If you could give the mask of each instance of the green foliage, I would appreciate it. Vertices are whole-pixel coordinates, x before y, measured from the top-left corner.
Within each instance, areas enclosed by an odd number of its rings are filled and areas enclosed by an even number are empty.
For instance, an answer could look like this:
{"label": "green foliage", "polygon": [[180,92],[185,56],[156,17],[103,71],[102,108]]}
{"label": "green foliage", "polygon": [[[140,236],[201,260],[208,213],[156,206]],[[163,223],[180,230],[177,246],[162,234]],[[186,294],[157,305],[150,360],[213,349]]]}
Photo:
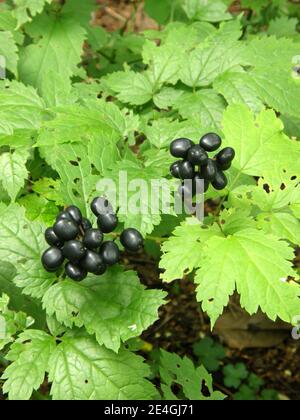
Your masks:
{"label": "green foliage", "polygon": [[209,337],[206,337],[201,340],[193,345],[193,350],[194,354],[198,357],[200,364],[203,364],[206,369],[210,372],[214,372],[218,370],[220,365],[220,361],[224,359],[226,354],[224,347]]}
{"label": "green foliage", "polygon": [[[178,399],[172,390],[172,386],[176,384],[182,386],[182,391],[187,399],[196,400],[224,400],[224,395],[218,391],[213,391],[212,378],[208,373],[204,367],[200,367],[196,368],[191,360],[187,357],[181,358],[177,355],[165,351],[161,351],[160,363],[161,387],[165,399],[170,400],[174,400]],[[204,387],[208,388],[209,396],[204,395],[202,389]]]}
{"label": "green foliage", "polygon": [[[300,16],[299,7],[288,0],[264,1],[241,1],[246,11],[235,13],[227,0],[145,0],[145,12],[159,23],[159,29],[140,33],[108,32],[93,21],[98,5],[96,1],[15,0],[0,3],[0,56],[6,60],[6,78],[0,81],[0,297],[0,310],[8,325],[8,334],[0,344],[4,358],[10,362],[3,375],[3,390],[9,399],[29,399],[46,380],[52,399],[158,399],[157,391],[149,379],[150,371],[127,341],[138,337],[157,320],[159,307],[164,304],[166,295],[157,288],[148,291],[124,258],[125,269],[117,266],[100,279],[92,276],[80,284],[43,270],[40,259],[47,246],[43,233],[64,206],[76,204],[86,216],[90,216],[90,200],[103,192],[97,182],[106,177],[115,182],[140,180],[149,189],[152,180],[169,181],[170,154],[169,145],[174,138],[185,137],[197,142],[204,133],[215,130],[223,139],[224,146],[235,147],[236,157],[228,173],[229,184],[222,194],[211,189],[207,193],[206,213],[203,225],[195,218],[163,210],[163,201],[159,199],[157,212],[153,214],[150,200],[141,203],[141,212],[119,210],[119,219],[124,226],[138,228],[146,239],[146,250],[158,259],[162,280],[169,282],[187,276],[196,283],[198,300],[214,325],[236,291],[240,297],[241,306],[252,315],[260,309],[272,320],[279,318],[292,324],[300,311],[299,271],[294,266],[295,249],[300,245],[300,142],[299,32],[297,26]],[[195,345],[194,352],[203,366],[196,368],[189,359],[162,352],[160,366],[162,398],[205,399],[201,383],[210,394],[210,399],[223,399],[222,394],[213,391],[212,379],[205,369],[215,372],[224,356],[222,348],[207,339]],[[240,366],[224,370],[227,386],[238,389],[235,399],[271,398],[276,396]],[[122,185],[117,191],[120,205],[126,204]],[[128,191],[128,200],[136,201],[136,189]],[[113,190],[104,191],[110,199]],[[180,390],[175,396],[173,384]]]}

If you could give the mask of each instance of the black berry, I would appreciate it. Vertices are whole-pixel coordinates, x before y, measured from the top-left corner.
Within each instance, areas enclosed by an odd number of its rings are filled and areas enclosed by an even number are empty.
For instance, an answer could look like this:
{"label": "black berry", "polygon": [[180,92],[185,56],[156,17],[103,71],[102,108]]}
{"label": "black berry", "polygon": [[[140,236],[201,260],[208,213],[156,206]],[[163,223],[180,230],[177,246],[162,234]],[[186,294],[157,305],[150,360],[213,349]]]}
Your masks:
{"label": "black berry", "polygon": [[66,210],[66,212],[70,215],[72,220],[77,224],[81,224],[82,220],[82,214],[79,208],[75,206],[69,206]]}
{"label": "black berry", "polygon": [[195,176],[194,167],[189,161],[183,161],[180,167],[180,171],[179,169],[181,179],[191,179]]}
{"label": "black berry", "polygon": [[63,263],[64,259],[62,251],[58,248],[56,247],[52,247],[47,250],[44,253],[42,257],[42,263],[46,271],[51,272],[56,272],[60,267]]}
{"label": "black berry", "polygon": [[110,266],[118,263],[120,258],[120,252],[118,247],[115,242],[111,241],[107,241],[109,242],[104,242],[102,246],[101,245],[100,253],[105,263],[106,264]]}
{"label": "black berry", "polygon": [[73,220],[71,216],[68,212],[64,210],[65,211],[60,212],[57,217],[56,220],[57,221],[64,220],[73,221]]}
{"label": "black berry", "polygon": [[191,140],[185,138],[182,138],[175,140],[171,143],[170,147],[170,151],[171,155],[177,158],[186,158],[189,150],[194,144]]}
{"label": "black berry", "polygon": [[112,213],[107,213],[105,214],[100,214],[97,221],[99,229],[104,233],[110,233],[114,231],[118,224],[118,219],[116,215]]}
{"label": "black berry", "polygon": [[70,278],[75,281],[80,281],[84,280],[87,276],[87,272],[82,268],[70,262],[66,264],[65,269],[65,274]]}
{"label": "black berry", "polygon": [[222,142],[221,137],[214,133],[208,133],[201,138],[200,142],[200,146],[205,150],[208,152],[212,152],[215,151],[221,146]]}
{"label": "black berry", "polygon": [[195,145],[189,150],[188,154],[187,159],[191,164],[195,165],[199,165],[201,166],[207,164],[208,160],[208,156],[205,150],[199,145]]}
{"label": "black berry", "polygon": [[233,148],[229,147],[227,147],[220,151],[216,156],[216,160],[219,168],[223,170],[226,170],[230,168],[231,164],[234,159],[235,155],[235,151]]}
{"label": "black berry", "polygon": [[112,206],[106,198],[98,197],[93,200],[91,205],[91,209],[95,216],[99,217],[98,216],[109,213],[114,213]]}
{"label": "black berry", "polygon": [[57,221],[54,226],[53,228],[55,233],[61,241],[68,241],[76,238],[79,233],[79,231],[78,227],[75,222],[68,220],[62,219],[58,221]]}
{"label": "black berry", "polygon": [[131,228],[123,231],[121,235],[120,240],[125,249],[132,252],[137,252],[141,247],[142,249],[143,245],[144,241],[142,236],[138,230]]}
{"label": "black berry", "polygon": [[212,183],[213,187],[217,190],[221,190],[225,189],[228,184],[228,180],[226,176],[221,170],[217,171],[214,181]]}
{"label": "black berry", "polygon": [[47,242],[50,246],[58,247],[60,248],[63,244],[63,243],[58,237],[55,233],[53,228],[48,228],[45,232],[45,238]]}
{"label": "black berry", "polygon": [[180,161],[176,161],[178,162],[173,163],[170,168],[170,172],[171,174],[174,178],[178,178],[179,180],[180,176],[180,168],[182,164],[182,162]]}
{"label": "black berry", "polygon": [[80,241],[76,240],[73,240],[66,242],[62,250],[64,257],[68,259],[69,261],[74,263],[78,262],[85,256],[86,252],[86,250],[84,246]]}
{"label": "black berry", "polygon": [[92,250],[100,247],[103,241],[103,233],[98,229],[90,229],[86,231],[84,236],[83,239],[83,243],[87,248]]}
{"label": "black berry", "polygon": [[80,264],[82,268],[88,272],[92,273],[96,275],[101,275],[105,273],[107,267],[102,257],[97,253],[93,251],[89,250],[88,250],[85,257],[84,258],[81,262]]}
{"label": "black berry", "polygon": [[92,229],[92,224],[90,220],[86,218],[83,218],[81,225],[84,231],[86,231],[90,229]]}
{"label": "black berry", "polygon": [[201,168],[201,175],[203,178],[204,179],[208,181],[213,181],[215,178],[217,172],[217,168],[216,164],[213,160],[209,159],[207,164]]}

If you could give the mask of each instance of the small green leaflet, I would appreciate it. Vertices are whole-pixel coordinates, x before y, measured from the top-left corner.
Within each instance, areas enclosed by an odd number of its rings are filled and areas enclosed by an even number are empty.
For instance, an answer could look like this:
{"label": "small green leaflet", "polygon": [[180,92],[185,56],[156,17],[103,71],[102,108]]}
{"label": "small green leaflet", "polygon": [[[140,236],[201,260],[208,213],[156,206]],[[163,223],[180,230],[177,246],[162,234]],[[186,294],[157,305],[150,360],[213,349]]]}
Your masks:
{"label": "small green leaflet", "polygon": [[[66,81],[74,74],[80,61],[85,37],[85,31],[76,22],[65,16],[59,16],[42,14],[33,21],[29,26],[30,33],[36,37],[40,37],[39,41],[21,49],[20,54],[19,73],[22,81],[35,87],[41,92],[45,89],[44,85],[46,77],[51,77],[51,71],[64,76]],[[53,88],[55,89],[56,77],[53,80]],[[48,88],[49,90],[49,80],[48,83]]]}
{"label": "small green leaflet", "polygon": [[4,188],[9,195],[12,201],[16,201],[15,200],[20,190],[24,185],[24,183],[28,176],[28,172],[26,167],[26,163],[29,157],[29,151],[25,149],[18,149],[13,152],[8,152],[0,154],[0,179]]}
{"label": "small green leaflet", "polygon": [[79,327],[84,326],[89,334],[95,334],[97,340],[100,345],[104,344],[108,348],[118,353],[121,343],[131,338],[137,337],[147,328],[157,320],[159,307],[164,303],[165,292],[147,290],[141,285],[135,273],[131,271],[124,272],[121,268],[115,267],[102,277],[92,277],[81,283],[65,281],[55,285],[48,290],[43,299],[43,305],[49,316],[55,315],[58,321],[71,328],[73,324]]}
{"label": "small green leaflet", "polygon": [[98,344],[92,337],[88,337],[79,333],[66,335],[57,347],[50,360],[50,366],[49,379],[52,383],[51,394],[54,400],[147,400],[157,398],[157,393],[153,385],[144,378],[150,374],[150,370],[141,357],[136,355],[129,351],[121,348],[118,354]]}
{"label": "small green leaflet", "polygon": [[243,381],[247,379],[249,375],[249,373],[246,367],[243,363],[239,363],[235,365],[230,364],[225,366],[223,369],[224,378],[224,382],[227,387],[232,388],[238,389],[241,385]]}
{"label": "small green leaflet", "polygon": [[0,259],[11,263],[16,267],[17,274],[13,281],[18,287],[23,288],[23,293],[38,298],[42,297],[45,292],[55,281],[55,276],[46,272],[43,268],[40,259],[42,254],[47,247],[44,237],[45,226],[38,222],[29,221],[24,217],[25,209],[15,204],[1,210],[0,215],[0,237],[2,238],[0,242]]}
{"label": "small green leaflet", "polygon": [[55,339],[42,331],[34,330],[28,330],[20,335],[17,341],[11,347],[10,351],[7,356],[8,360],[13,362],[4,372],[1,379],[6,379],[3,388],[4,393],[9,393],[9,400],[29,400],[34,390],[38,390],[40,386],[43,382],[45,377],[45,372],[49,370],[49,363],[50,357],[55,349]]}
{"label": "small green leaflet", "polygon": [[33,17],[42,12],[46,3],[50,4],[53,0],[14,0],[14,3],[16,7],[14,10],[14,15],[17,20],[18,24],[18,28],[19,27],[25,23],[31,21]]}
{"label": "small green leaflet", "polygon": [[9,82],[7,81],[0,81],[0,134],[13,134],[15,129],[37,129],[40,127],[42,120],[45,106],[41,98],[40,98],[32,87],[28,87],[16,81]]}
{"label": "small green leaflet", "polygon": [[[191,360],[187,357],[181,358],[180,356],[161,350],[160,359],[160,364],[161,386],[164,395],[164,399],[173,401],[179,399],[172,390],[173,385],[180,385],[185,396],[189,400],[223,400],[225,397],[220,391],[213,391],[212,376],[208,374],[205,368],[202,366],[196,368]],[[209,396],[205,396],[202,392],[202,387],[205,386],[209,392]]]}
{"label": "small green leaflet", "polygon": [[257,312],[259,308],[273,321],[278,317],[286,322],[293,323],[293,319],[299,314],[300,302],[300,289],[297,284],[287,282],[288,277],[295,277],[295,273],[292,267],[293,251],[285,242],[279,240],[275,237],[253,229],[245,229],[225,238],[215,237],[208,240],[202,254],[201,267],[197,272],[195,280],[198,284],[197,293],[197,300],[202,303],[203,310],[207,312],[213,326],[218,318],[222,314],[224,306],[228,304],[229,298],[237,288],[241,298],[241,305],[251,315]]}
{"label": "small green leaflet", "polygon": [[5,65],[6,69],[13,73],[15,75],[17,75],[18,51],[18,49],[14,38],[12,33],[8,31],[0,31],[0,56],[3,56],[5,59]]}
{"label": "small green leaflet", "polygon": [[[263,110],[256,118],[252,113],[245,105],[230,105],[224,113],[223,126],[223,131],[225,135],[224,144],[233,147],[236,152],[236,157],[234,161],[233,166],[239,171],[235,179],[230,187],[232,190],[241,173],[254,176],[261,176],[267,181],[277,184],[281,181],[283,175],[286,171],[291,176],[299,175],[300,161],[300,143],[289,139],[283,132],[283,124],[273,111],[269,110]],[[275,158],[280,153],[281,159],[275,159]]]}
{"label": "small green leaflet", "polygon": [[210,372],[215,372],[219,370],[221,360],[223,360],[226,356],[226,352],[224,347],[220,344],[209,337],[206,337],[201,340],[193,345],[193,352],[198,359],[198,364],[203,364],[206,369]]}

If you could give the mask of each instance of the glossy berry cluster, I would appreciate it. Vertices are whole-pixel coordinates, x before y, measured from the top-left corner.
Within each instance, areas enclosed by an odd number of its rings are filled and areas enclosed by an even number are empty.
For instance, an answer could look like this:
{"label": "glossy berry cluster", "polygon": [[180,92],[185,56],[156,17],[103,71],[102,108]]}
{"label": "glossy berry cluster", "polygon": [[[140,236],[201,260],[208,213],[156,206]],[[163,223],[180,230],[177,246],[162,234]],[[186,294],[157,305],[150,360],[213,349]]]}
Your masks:
{"label": "glossy berry cluster", "polygon": [[209,153],[215,152],[221,147],[222,141],[220,137],[214,133],[208,133],[201,138],[199,144],[196,144],[190,140],[185,138],[181,138],[173,141],[170,146],[171,156],[181,159],[172,164],[170,170],[173,177],[183,180],[192,180],[195,182],[199,179],[204,179],[204,192],[208,190],[210,183],[217,190],[222,190],[226,188],[228,181],[224,172],[230,168],[236,152],[230,146],[223,149],[212,158],[209,157]]}
{"label": "glossy berry cluster", "polygon": [[[68,207],[58,215],[54,225],[46,230],[45,235],[46,242],[51,246],[45,251],[42,257],[42,263],[46,271],[51,272],[56,272],[64,266],[65,275],[76,281],[81,281],[90,273],[97,275],[101,275],[105,273],[108,267],[118,263],[120,258],[120,252],[119,248],[115,242],[110,240],[105,241],[104,235],[111,233],[118,227],[118,219],[110,203],[104,198],[99,197],[94,199],[91,205],[92,211],[97,218],[97,229],[93,228],[91,221],[83,217],[81,212],[78,207],[72,206]],[[143,239],[140,233],[135,229],[125,229],[120,236],[120,241],[126,250],[132,252],[137,252],[143,245]]]}

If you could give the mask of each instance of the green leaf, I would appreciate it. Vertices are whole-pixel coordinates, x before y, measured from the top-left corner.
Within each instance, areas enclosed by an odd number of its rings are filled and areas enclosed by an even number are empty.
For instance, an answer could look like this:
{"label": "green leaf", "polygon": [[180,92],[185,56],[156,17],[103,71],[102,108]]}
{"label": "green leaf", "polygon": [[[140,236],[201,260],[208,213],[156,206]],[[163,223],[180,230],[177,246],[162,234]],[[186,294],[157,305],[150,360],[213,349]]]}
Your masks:
{"label": "green leaf", "polygon": [[71,143],[73,144],[64,144],[53,146],[50,154],[47,146],[40,149],[41,154],[52,168],[58,172],[60,177],[59,194],[66,205],[77,205],[87,216],[91,213],[89,204],[95,191],[97,182],[99,181],[99,177],[93,174],[92,162],[87,153],[87,147],[82,144]]}
{"label": "green leaf", "polygon": [[229,298],[236,288],[241,297],[241,306],[251,315],[257,312],[259,308],[273,321],[278,317],[284,321],[292,323],[294,317],[299,313],[299,305],[300,287],[295,283],[286,282],[287,276],[295,277],[295,273],[292,267],[293,251],[285,242],[280,241],[275,237],[253,229],[246,229],[225,238],[214,237],[206,242],[206,246],[203,250],[200,266],[195,279],[198,284],[197,293],[197,300],[202,303],[203,310],[207,312],[213,325],[222,313],[224,307],[228,304]]}
{"label": "green leaf", "polygon": [[242,381],[248,378],[249,373],[246,367],[243,363],[239,363],[235,365],[230,364],[225,366],[223,369],[224,378],[224,382],[227,387],[232,388],[238,389],[242,383]]}
{"label": "green leaf", "polygon": [[42,331],[34,330],[28,330],[20,335],[16,343],[12,345],[11,349],[6,358],[13,362],[4,372],[2,379],[6,379],[3,388],[4,393],[9,393],[9,400],[29,400],[33,391],[38,389],[44,380],[46,371],[48,371],[50,366],[49,363],[50,357],[55,348],[55,339]]}
{"label": "green leaf", "polygon": [[183,61],[185,65],[181,67],[180,74],[180,78],[183,83],[193,88],[199,87],[208,86],[214,81],[214,79],[226,71],[234,68],[245,60],[241,55],[242,43],[237,42],[241,35],[240,22],[238,20],[222,24],[219,30],[207,38],[196,48],[190,52],[185,54]]}
{"label": "green leaf", "polygon": [[143,62],[148,65],[148,77],[152,84],[153,88],[153,92],[155,92],[165,83],[176,84],[179,79],[178,73],[180,69],[182,62],[182,55],[180,51],[174,51],[174,47],[172,43],[159,46],[152,42],[147,40],[144,45],[143,52],[142,51],[143,58]]}
{"label": "green leaf", "polygon": [[47,2],[49,4],[53,1],[51,0],[14,0],[14,3],[16,7],[14,10],[14,15],[17,20],[18,24],[18,28],[19,27],[25,23],[31,21],[33,17],[42,12]]}
{"label": "green leaf", "polygon": [[47,246],[44,237],[45,226],[37,222],[32,222],[27,220],[24,216],[25,210],[14,203],[0,212],[0,235],[1,239],[0,244],[0,259],[10,263],[14,265],[17,271],[17,275],[14,279],[14,283],[19,287],[23,288],[23,293],[39,298],[42,297],[45,292],[55,281],[55,275],[48,273],[44,270],[40,261],[41,256]]}
{"label": "green leaf", "polygon": [[18,194],[20,190],[24,185],[25,180],[28,178],[28,172],[26,167],[26,163],[29,157],[29,151],[25,149],[18,149],[13,152],[4,153],[0,155],[0,179],[4,188],[8,193],[12,201],[15,201]]}
{"label": "green leaf", "polygon": [[149,79],[149,75],[146,73],[136,73],[132,71],[127,71],[123,72],[115,72],[109,75],[105,79],[105,85],[111,89],[117,94],[117,98],[121,101],[133,105],[142,105],[148,102],[152,99],[153,93],[153,86]]}
{"label": "green leaf", "polygon": [[85,327],[89,334],[95,334],[97,340],[100,345],[104,344],[108,348],[118,352],[122,342],[126,342],[128,339],[139,336],[146,329],[157,320],[159,307],[164,303],[165,292],[146,290],[133,271],[125,271],[117,267],[110,270],[100,278],[92,277],[79,284],[69,281],[65,281],[55,285],[48,290],[43,299],[43,305],[49,316],[55,315],[58,321],[71,328],[73,325]]}
{"label": "green leaf", "polygon": [[[174,230],[174,236],[170,237],[167,241],[163,243],[162,248],[163,255],[160,261],[160,268],[165,270],[161,277],[165,281],[170,281],[182,278],[184,274],[188,274],[195,268],[200,266],[202,257],[204,244],[211,236],[218,235],[218,230],[214,229],[203,229],[201,224],[197,218],[189,218]],[[177,264],[173,264],[175,260]]]}
{"label": "green leaf", "polygon": [[298,35],[299,35],[296,28],[297,28],[298,20],[297,18],[290,18],[286,16],[282,16],[270,21],[268,30],[268,34],[276,36],[277,38],[286,37],[292,37]]}
{"label": "green leaf", "polygon": [[203,364],[206,369],[210,372],[214,372],[218,371],[220,365],[220,361],[225,358],[226,354],[224,347],[209,337],[205,337],[205,338],[201,340],[193,345],[193,350],[194,354],[198,357],[200,364]]}
{"label": "green leaf", "polygon": [[[212,377],[211,377],[203,366],[196,368],[191,360],[187,357],[181,358],[180,356],[161,350],[160,363],[161,386],[165,400],[176,400],[178,399],[172,390],[172,385],[181,385],[183,393],[188,400],[222,400],[226,397],[221,392],[213,391]],[[204,395],[202,391],[204,385],[208,390],[209,396]]]}
{"label": "green leaf", "polygon": [[221,94],[222,94],[228,103],[229,104],[246,104],[249,108],[255,112],[261,111],[264,107],[263,101],[259,97],[259,95],[256,91],[255,85],[251,77],[247,72],[234,70],[236,71],[228,71],[218,77],[214,82],[214,89]]}
{"label": "green leaf", "polygon": [[220,127],[223,115],[225,108],[225,104],[223,98],[216,92],[212,89],[203,89],[193,93],[185,92],[174,102],[173,107],[178,110],[181,115],[185,118],[195,117],[196,120],[200,120],[201,126],[212,129],[216,129]]}
{"label": "green leaf", "polygon": [[223,1],[215,0],[184,0],[182,8],[185,12],[187,16],[190,20],[196,20],[212,22],[218,22],[232,19],[231,14],[227,12],[227,5]]}
{"label": "green leaf", "polygon": [[1,292],[9,296],[10,300],[9,307],[16,311],[21,311],[32,317],[35,321],[35,326],[38,328],[43,328],[45,325],[45,315],[43,311],[39,302],[23,294],[20,288],[16,287],[13,281],[17,273],[16,269],[12,264],[2,261],[1,260],[0,271],[0,288]]}
{"label": "green leaf", "polygon": [[15,129],[37,129],[41,124],[45,105],[34,89],[16,81],[9,82],[5,81],[0,81],[0,134],[7,134],[11,135]]}
{"label": "green leaf", "polygon": [[163,25],[167,23],[168,21],[173,19],[174,15],[177,16],[180,12],[181,0],[160,0],[158,3],[157,0],[146,0],[144,8],[146,12],[151,18],[156,20],[159,24]]}
{"label": "green leaf", "polygon": [[[229,145],[235,149],[236,155],[233,165],[238,171],[236,181],[241,173],[254,176],[262,176],[266,180],[276,184],[280,183],[285,172],[291,176],[295,176],[299,174],[300,162],[300,143],[290,140],[283,132],[283,124],[273,111],[269,110],[263,110],[256,118],[246,106],[238,105],[233,105],[228,107],[224,114],[223,129],[225,136],[224,145]],[[273,159],[280,154],[281,159]]]}
{"label": "green leaf", "polygon": [[[44,88],[45,78],[51,78],[52,72],[63,75],[67,84],[69,78],[77,71],[77,66],[81,59],[83,44],[85,37],[85,31],[77,23],[66,16],[59,16],[42,14],[35,19],[28,27],[31,35],[37,38],[39,38],[37,42],[21,49],[20,53],[19,72],[21,80],[25,83],[32,85],[37,88],[41,93]],[[56,89],[57,79],[53,77],[53,88]],[[50,82],[48,79],[48,87]]]}
{"label": "green leaf", "polygon": [[6,68],[15,75],[17,75],[18,52],[18,48],[17,48],[15,40],[12,33],[8,31],[0,31],[0,56],[4,56]]}
{"label": "green leaf", "polygon": [[98,344],[93,338],[80,335],[63,336],[62,343],[58,345],[50,360],[50,368],[49,379],[52,383],[51,394],[54,400],[146,400],[155,398],[156,394],[154,386],[144,378],[150,374],[150,370],[143,362],[142,358],[122,348],[120,350],[118,354]]}

